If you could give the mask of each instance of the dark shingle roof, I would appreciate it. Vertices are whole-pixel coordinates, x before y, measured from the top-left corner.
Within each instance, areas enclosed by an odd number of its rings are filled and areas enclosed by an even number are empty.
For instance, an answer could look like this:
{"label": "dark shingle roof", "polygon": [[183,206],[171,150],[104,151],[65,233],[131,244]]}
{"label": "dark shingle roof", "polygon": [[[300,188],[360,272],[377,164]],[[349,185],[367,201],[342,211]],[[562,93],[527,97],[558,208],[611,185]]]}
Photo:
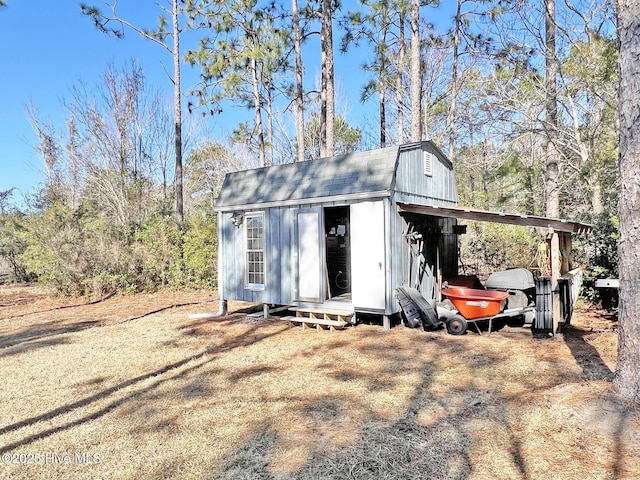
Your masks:
{"label": "dark shingle roof", "polygon": [[391,191],[399,147],[390,147],[370,151],[353,153],[315,160],[228,173],[225,178],[220,194],[216,202],[216,210],[221,210],[250,205],[269,204],[343,195],[361,195],[365,198],[367,194]]}

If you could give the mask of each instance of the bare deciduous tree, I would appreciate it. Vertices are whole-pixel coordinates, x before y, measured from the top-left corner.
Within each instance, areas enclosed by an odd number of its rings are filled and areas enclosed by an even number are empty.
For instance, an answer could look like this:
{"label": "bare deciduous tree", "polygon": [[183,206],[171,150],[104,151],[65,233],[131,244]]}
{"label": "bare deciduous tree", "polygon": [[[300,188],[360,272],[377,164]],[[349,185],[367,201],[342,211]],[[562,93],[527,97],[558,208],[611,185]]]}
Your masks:
{"label": "bare deciduous tree", "polygon": [[[171,54],[173,62],[173,75],[171,79],[174,89],[174,147],[175,161],[174,178],[175,200],[176,204],[175,211],[176,223],[182,224],[184,217],[183,182],[182,159],[183,153],[182,130],[182,105],[181,82],[180,49],[180,37],[181,31],[179,23],[180,8],[177,0],[170,0],[169,5],[162,5],[158,3],[159,8],[170,18],[171,31],[167,30],[168,21],[164,15],[160,16],[158,27],[154,32],[137,26],[118,15],[116,11],[117,2],[105,2],[112,15],[104,14],[97,7],[80,4],[82,13],[92,18],[97,28],[106,33],[112,34],[119,38],[124,37],[125,29],[130,29],[145,38],[154,42]],[[119,24],[119,28],[110,28],[111,23]]]}

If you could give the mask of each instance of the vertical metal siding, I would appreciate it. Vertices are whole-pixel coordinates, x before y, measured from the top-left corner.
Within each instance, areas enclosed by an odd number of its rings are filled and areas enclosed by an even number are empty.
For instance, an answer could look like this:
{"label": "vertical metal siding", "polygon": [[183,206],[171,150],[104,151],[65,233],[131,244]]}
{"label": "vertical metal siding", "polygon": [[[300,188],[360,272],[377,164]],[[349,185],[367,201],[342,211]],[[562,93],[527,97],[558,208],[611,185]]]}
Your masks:
{"label": "vertical metal siding", "polygon": [[351,272],[351,290],[353,306],[364,311],[380,312],[385,313],[389,304],[390,274],[392,266],[389,257],[389,209],[387,200],[378,200],[354,203],[350,209]]}
{"label": "vertical metal siding", "polygon": [[[296,292],[293,301],[309,301],[314,303],[319,302],[326,298],[326,284],[324,275],[326,266],[326,253],[324,241],[324,207],[320,204],[305,207],[301,208],[295,208],[292,212],[292,221],[295,227],[295,231],[293,243],[296,250],[295,254],[296,262],[295,268],[296,274],[293,286]],[[311,218],[307,221],[301,221],[301,215],[310,215],[316,218]],[[310,262],[304,269],[302,265],[306,262]]]}

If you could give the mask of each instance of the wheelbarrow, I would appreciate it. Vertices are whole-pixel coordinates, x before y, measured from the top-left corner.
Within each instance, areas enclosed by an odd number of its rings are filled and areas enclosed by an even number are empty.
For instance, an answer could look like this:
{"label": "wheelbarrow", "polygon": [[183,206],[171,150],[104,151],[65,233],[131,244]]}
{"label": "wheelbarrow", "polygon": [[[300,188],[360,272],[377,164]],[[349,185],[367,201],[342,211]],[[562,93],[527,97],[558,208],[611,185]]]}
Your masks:
{"label": "wheelbarrow", "polygon": [[444,285],[441,292],[452,303],[448,309],[443,301],[437,305],[437,315],[445,323],[448,333],[455,335],[462,335],[467,331],[469,324],[473,324],[479,334],[482,334],[478,323],[483,322],[488,323],[488,333],[490,334],[495,321],[496,330],[506,325],[508,319],[523,315],[530,307],[504,309],[509,296],[509,292],[485,290],[449,285]]}

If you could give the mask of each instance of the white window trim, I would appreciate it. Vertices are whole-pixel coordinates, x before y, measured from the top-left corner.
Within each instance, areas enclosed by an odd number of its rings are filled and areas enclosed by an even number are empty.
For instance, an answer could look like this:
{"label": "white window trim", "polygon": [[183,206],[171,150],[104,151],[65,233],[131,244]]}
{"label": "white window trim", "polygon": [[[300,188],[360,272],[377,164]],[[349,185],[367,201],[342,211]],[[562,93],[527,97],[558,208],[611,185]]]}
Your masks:
{"label": "white window trim", "polygon": [[[243,244],[244,280],[245,288],[249,290],[265,290],[266,286],[266,231],[265,212],[260,211],[258,212],[245,213],[243,224]],[[247,231],[248,219],[251,217],[262,217],[263,243],[262,251],[263,257],[262,261],[263,267],[262,275],[263,277],[263,283],[249,283],[249,277],[248,254],[249,253],[248,244],[248,238]],[[259,250],[251,250],[252,251],[261,251]]]}

